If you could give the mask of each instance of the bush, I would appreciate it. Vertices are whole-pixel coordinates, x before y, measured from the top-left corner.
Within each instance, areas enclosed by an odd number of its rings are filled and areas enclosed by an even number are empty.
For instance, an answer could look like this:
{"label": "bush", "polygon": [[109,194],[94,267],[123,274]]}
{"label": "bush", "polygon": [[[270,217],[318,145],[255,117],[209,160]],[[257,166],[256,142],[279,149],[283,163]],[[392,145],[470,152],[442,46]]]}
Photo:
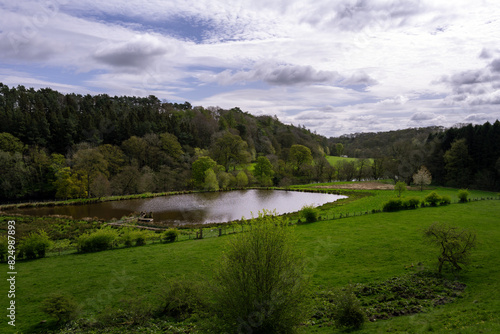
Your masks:
{"label": "bush", "polygon": [[355,329],[360,329],[363,325],[366,320],[366,315],[359,301],[355,295],[352,286],[350,286],[343,290],[336,295],[334,302],[335,306],[333,310],[333,315],[335,323],[338,328],[343,327]]}
{"label": "bush", "polygon": [[32,259],[45,257],[46,251],[51,247],[52,243],[46,232],[42,230],[36,233],[31,233],[25,238],[20,242],[19,248],[19,257],[22,258]]}
{"label": "bush", "polygon": [[440,201],[440,205],[447,205],[451,204],[451,197],[447,195],[443,195],[445,196],[442,196]]}
{"label": "bush", "polygon": [[179,231],[176,229],[169,229],[165,231],[162,236],[162,242],[165,243],[174,242],[177,238],[179,234]]}
{"label": "bush", "polygon": [[56,318],[58,324],[68,322],[76,318],[78,312],[78,308],[77,304],[72,297],[64,294],[56,294],[49,297],[42,302],[42,311],[48,314],[48,315]]}
{"label": "bush", "polygon": [[424,202],[429,204],[431,206],[436,206],[440,203],[442,199],[440,195],[439,195],[434,191],[433,191],[425,197]]}
{"label": "bush", "polygon": [[404,201],[404,205],[406,209],[415,209],[419,207],[421,202],[419,197],[410,197]]}
{"label": "bush", "polygon": [[301,215],[305,220],[308,223],[316,222],[318,220],[319,214],[319,209],[318,209],[311,205],[309,206],[308,207],[307,205],[303,207],[300,212]]}
{"label": "bush", "polygon": [[91,233],[87,233],[80,236],[77,240],[77,247],[80,252],[92,252],[101,251],[114,247],[118,239],[118,232],[110,228],[103,228]]}
{"label": "bush", "polygon": [[308,281],[304,274],[304,263],[294,244],[292,229],[284,218],[275,216],[265,212],[259,214],[258,218],[252,221],[252,228],[249,232],[239,234],[228,240],[228,244],[214,276],[215,287],[213,291],[214,306],[220,322],[219,332],[231,332],[240,331],[258,333],[289,333],[309,317],[308,298]]}
{"label": "bush", "polygon": [[163,288],[160,288],[161,308],[160,312],[166,315],[179,319],[185,319],[198,312],[205,310],[208,306],[208,300],[203,288],[200,283],[187,279],[183,278],[181,279],[171,279],[167,280]]}
{"label": "bush", "polygon": [[386,212],[393,212],[401,210],[404,208],[403,203],[403,201],[399,198],[394,198],[392,199],[391,199],[383,205],[383,211]]}
{"label": "bush", "polygon": [[468,201],[468,199],[469,193],[467,189],[461,189],[458,191],[458,195],[459,201],[460,203],[464,203]]}

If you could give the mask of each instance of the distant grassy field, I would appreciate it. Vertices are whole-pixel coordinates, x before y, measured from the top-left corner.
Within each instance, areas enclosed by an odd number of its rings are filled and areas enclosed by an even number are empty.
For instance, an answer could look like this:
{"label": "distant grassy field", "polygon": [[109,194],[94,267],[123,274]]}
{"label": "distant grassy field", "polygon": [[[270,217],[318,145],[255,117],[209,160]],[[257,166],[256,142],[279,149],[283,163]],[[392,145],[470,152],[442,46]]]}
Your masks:
{"label": "distant grassy field", "polygon": [[[338,163],[343,161],[350,162],[355,162],[359,160],[358,158],[343,157],[333,156],[326,156],[327,161],[333,166],[337,165]],[[371,162],[373,162],[373,159],[367,159]]]}
{"label": "distant grassy field", "polygon": [[[425,313],[369,323],[358,333],[410,332],[496,333],[500,331],[500,322],[497,315],[500,310],[500,243],[500,200],[487,200],[434,208],[428,208],[392,213],[379,213],[334,220],[324,220],[316,223],[296,226],[295,231],[298,236],[298,248],[303,251],[312,284],[319,289],[384,280],[407,272],[406,266],[422,262],[424,267],[431,268],[435,265],[436,251],[422,241],[422,229],[437,221],[472,229],[477,233],[480,244],[472,256],[472,264],[459,280],[467,284],[464,297],[454,303],[443,305]],[[167,277],[190,277],[210,281],[213,267],[219,258],[225,242],[230,236],[177,242],[170,244],[152,244],[139,247],[125,248],[89,254],[75,254],[56,256],[30,261],[21,261],[16,264],[16,328],[7,325],[6,318],[0,324],[0,333],[23,333],[46,326],[39,321],[50,320],[40,310],[41,301],[53,292],[64,292],[74,296],[87,316],[97,315],[107,307],[117,307],[123,298],[134,300],[142,297],[154,304],[159,284]],[[395,194],[391,191],[369,191],[375,195],[361,197],[354,201],[346,201],[336,206],[324,206],[323,215],[370,210],[381,207],[383,202]],[[309,333],[325,333],[340,332],[331,327],[312,326],[303,329]],[[5,296],[8,290],[7,280],[1,279],[0,289],[4,294],[0,307],[6,311],[8,300]],[[456,189],[437,189],[439,194],[455,196]],[[488,195],[492,193],[471,192],[471,197]],[[9,272],[6,264],[0,264],[0,270],[4,273]],[[421,192],[413,191],[407,193],[413,196]],[[429,190],[420,193],[424,197]]]}

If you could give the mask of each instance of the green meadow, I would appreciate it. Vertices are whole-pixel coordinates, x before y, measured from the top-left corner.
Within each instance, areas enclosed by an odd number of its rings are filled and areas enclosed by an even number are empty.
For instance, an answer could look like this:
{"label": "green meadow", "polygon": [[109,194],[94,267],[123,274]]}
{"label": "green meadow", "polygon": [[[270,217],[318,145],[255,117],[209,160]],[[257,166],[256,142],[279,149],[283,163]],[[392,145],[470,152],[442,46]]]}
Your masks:
{"label": "green meadow", "polygon": [[[485,199],[457,204],[456,189],[440,188],[435,190],[440,194],[452,197],[452,205],[386,213],[377,212],[388,199],[395,196],[393,191],[383,190],[345,191],[351,198],[321,207],[322,220],[315,223],[294,225],[297,238],[297,249],[301,251],[306,261],[306,269],[315,291],[345,286],[352,283],[379,282],[424,269],[435,269],[437,250],[424,241],[421,231],[434,222],[440,222],[476,231],[479,244],[472,254],[471,263],[457,278],[467,286],[462,296],[451,303],[440,305],[421,313],[367,323],[358,333],[379,333],[394,332],[417,333],[431,332],[442,333],[500,333],[500,282],[500,202],[495,194],[471,191],[470,199]],[[82,310],[80,315],[88,318],[97,317],[106,309],[123,307],[124,300],[154,304],[166,278],[186,278],[210,282],[213,270],[230,235],[224,237],[181,241],[168,244],[150,244],[138,247],[123,248],[88,254],[70,254],[16,262],[16,327],[9,326],[6,319],[9,287],[5,278],[0,281],[1,307],[5,314],[0,325],[0,333],[14,333],[43,332],[54,322],[40,310],[42,301],[53,293],[59,292],[73,295]],[[304,333],[343,333],[335,327],[311,324],[300,328]],[[431,190],[409,191],[403,195],[424,198]],[[9,270],[6,264],[0,264],[3,278]],[[446,273],[451,280],[456,279],[450,273]]]}

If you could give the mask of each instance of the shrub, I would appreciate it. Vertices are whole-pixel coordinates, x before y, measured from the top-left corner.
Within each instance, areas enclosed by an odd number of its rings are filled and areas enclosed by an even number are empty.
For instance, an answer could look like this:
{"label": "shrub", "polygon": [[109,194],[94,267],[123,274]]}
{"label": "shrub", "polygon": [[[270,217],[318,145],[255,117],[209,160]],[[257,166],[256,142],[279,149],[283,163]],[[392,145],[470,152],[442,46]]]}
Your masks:
{"label": "shrub", "polygon": [[77,240],[77,246],[80,252],[91,252],[102,251],[113,247],[118,239],[118,232],[110,228],[103,228],[91,233],[87,233],[80,236]]}
{"label": "shrub", "polygon": [[440,203],[442,199],[440,195],[439,195],[434,191],[433,191],[425,197],[424,201],[430,205],[431,206],[436,206]]}
{"label": "shrub", "polygon": [[419,207],[421,202],[419,197],[410,197],[404,201],[404,205],[406,209],[415,209]]}
{"label": "shrub", "polygon": [[352,286],[349,287],[339,292],[335,297],[334,302],[335,306],[333,310],[333,315],[336,326],[340,328],[343,327],[355,329],[360,329],[363,325],[366,320],[366,315],[359,301],[355,295]]}
{"label": "shrub", "polygon": [[160,312],[166,315],[179,319],[183,319],[187,318],[193,314],[202,311],[208,307],[208,300],[203,288],[199,282],[194,281],[184,278],[180,279],[176,278],[167,280],[165,285],[160,290],[160,298],[161,308]]}
{"label": "shrub", "polygon": [[383,211],[386,212],[393,212],[398,211],[403,209],[403,201],[399,198],[395,198],[391,199],[383,205]]}
{"label": "shrub", "polygon": [[46,232],[42,230],[36,233],[31,233],[25,238],[20,242],[19,251],[19,257],[22,258],[24,257],[28,259],[40,258],[45,257],[46,251],[51,247],[52,243]]}
{"label": "shrub", "polygon": [[318,220],[319,214],[319,209],[318,209],[311,205],[309,206],[305,205],[307,206],[302,207],[302,208],[300,212],[301,215],[305,220],[308,223],[316,222]]}
{"label": "shrub", "polygon": [[467,189],[461,189],[458,191],[458,195],[459,201],[460,203],[464,203],[468,201],[468,199],[469,193]]}
{"label": "shrub", "polygon": [[239,234],[229,240],[214,277],[215,286],[213,292],[214,306],[222,327],[228,332],[240,331],[258,333],[289,333],[309,317],[308,298],[308,281],[304,274],[304,263],[294,244],[294,237],[291,228],[286,219],[265,212],[259,214],[258,218],[252,221],[252,228],[249,232]]}
{"label": "shrub", "polygon": [[165,243],[174,242],[177,238],[179,234],[179,231],[176,229],[169,229],[165,231],[162,236],[162,242]]}
{"label": "shrub", "polygon": [[447,195],[443,195],[445,196],[442,196],[440,201],[440,205],[447,205],[451,204],[451,197]]}
{"label": "shrub", "polygon": [[42,311],[48,314],[48,315],[56,318],[58,324],[68,322],[76,318],[78,312],[78,308],[77,304],[71,296],[63,294],[55,294],[45,299],[42,303]]}
{"label": "shrub", "polygon": [[398,195],[398,197],[401,197],[401,194],[407,190],[407,187],[405,182],[399,181],[395,184],[394,189]]}

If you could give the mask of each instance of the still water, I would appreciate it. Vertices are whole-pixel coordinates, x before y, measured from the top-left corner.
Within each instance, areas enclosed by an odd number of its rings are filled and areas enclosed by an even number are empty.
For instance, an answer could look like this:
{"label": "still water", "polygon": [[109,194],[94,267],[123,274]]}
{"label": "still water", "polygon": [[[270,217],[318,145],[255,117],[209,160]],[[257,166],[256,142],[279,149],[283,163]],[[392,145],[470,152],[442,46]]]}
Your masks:
{"label": "still water", "polygon": [[300,210],[305,205],[311,205],[318,206],[347,197],[340,195],[289,191],[266,190],[243,190],[241,191],[219,192],[212,192],[166,196],[153,198],[116,201],[105,202],[85,205],[47,207],[13,210],[9,212],[35,216],[60,215],[70,216],[76,219],[80,219],[84,217],[97,217],[104,220],[117,219],[135,212],[153,212],[155,221],[161,221],[173,224],[190,224],[217,223],[252,217],[252,213],[256,217],[259,211],[266,210],[276,210],[278,214],[288,213]]}

